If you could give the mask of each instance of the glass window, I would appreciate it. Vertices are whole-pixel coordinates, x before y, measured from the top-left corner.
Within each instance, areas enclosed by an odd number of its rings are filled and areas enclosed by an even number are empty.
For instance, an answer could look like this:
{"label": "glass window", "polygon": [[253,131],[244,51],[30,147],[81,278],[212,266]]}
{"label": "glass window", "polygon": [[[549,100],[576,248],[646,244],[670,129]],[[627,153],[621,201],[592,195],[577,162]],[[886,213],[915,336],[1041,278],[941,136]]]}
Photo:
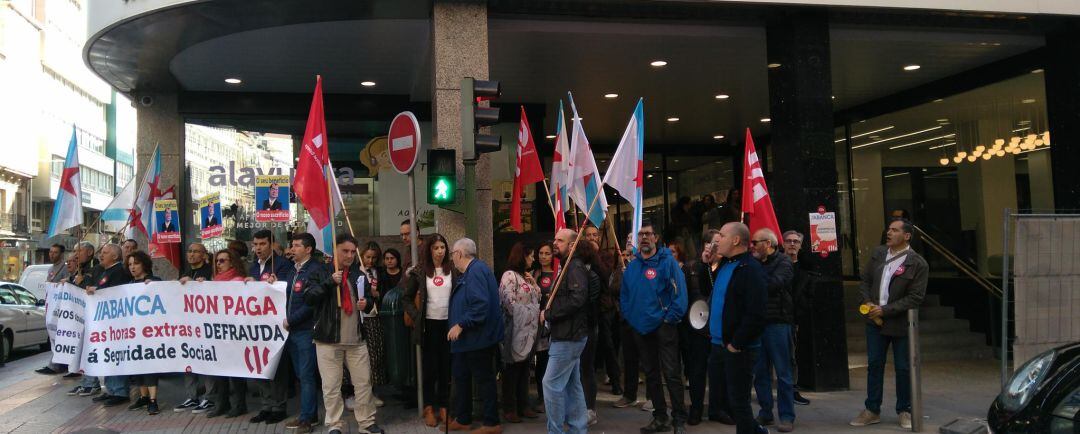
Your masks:
{"label": "glass window", "polygon": [[13,285],[9,286],[12,290],[17,299],[20,304],[34,306],[37,300],[35,296],[24,288]]}
{"label": "glass window", "polygon": [[6,286],[0,288],[0,304],[9,305],[13,305],[18,304],[17,299],[14,293]]}

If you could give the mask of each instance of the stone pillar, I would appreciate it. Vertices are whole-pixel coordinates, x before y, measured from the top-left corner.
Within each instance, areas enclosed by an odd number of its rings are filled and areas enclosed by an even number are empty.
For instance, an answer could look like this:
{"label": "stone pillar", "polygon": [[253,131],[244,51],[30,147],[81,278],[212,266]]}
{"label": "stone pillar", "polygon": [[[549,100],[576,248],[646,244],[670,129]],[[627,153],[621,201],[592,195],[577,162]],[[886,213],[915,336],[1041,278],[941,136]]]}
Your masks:
{"label": "stone pillar", "polygon": [[[433,117],[433,148],[457,149],[458,161],[457,168],[458,186],[464,186],[464,167],[461,161],[460,98],[460,83],[463,78],[488,79],[488,19],[486,2],[474,1],[446,2],[436,0],[433,5],[432,21]],[[467,212],[475,212],[479,220],[477,224],[479,235],[476,241],[480,258],[493,265],[492,222],[492,205],[489,155],[482,155],[476,166],[476,209]],[[451,243],[465,235],[465,215],[437,208],[435,217],[437,229]],[[463,192],[459,190],[458,199],[463,200]]]}
{"label": "stone pillar", "polygon": [[1078,20],[1070,20],[1069,30],[1052,33],[1046,36],[1046,46],[1047,50],[1045,76],[1048,121],[1051,139],[1051,160],[1053,191],[1053,202],[1058,210],[1073,210],[1080,209],[1080,171],[1075,170],[1080,166],[1080,59],[1076,55],[1076,42],[1080,37],[1080,31],[1076,31]]}
{"label": "stone pillar", "polygon": [[[188,194],[187,180],[184,175],[185,157],[185,122],[178,112],[177,95],[168,93],[136,94],[135,100],[137,105],[136,172],[136,180],[141,183],[146,172],[147,164],[152,157],[155,147],[161,151],[161,176],[160,185],[162,190],[175,185],[181,227],[187,240],[197,229],[192,227],[191,209],[188,205],[189,200],[184,200]],[[155,274],[165,279],[175,278],[178,273],[165,259],[154,259]],[[142,247],[146,247],[145,240],[139,240]]]}
{"label": "stone pillar", "polygon": [[[773,10],[767,19],[767,63],[781,66],[768,69],[770,98],[772,174],[767,179],[781,230],[795,229],[805,234],[809,231],[808,214],[823,206],[830,211],[838,211],[837,171],[831,86],[829,24],[826,10],[817,8],[786,8]],[[822,276],[811,290],[813,310],[799,325],[800,346],[808,350],[799,361],[799,383],[804,387],[818,391],[845,389],[849,388],[847,358],[841,252],[837,251],[825,258],[810,254],[802,262],[802,266],[815,268]]]}

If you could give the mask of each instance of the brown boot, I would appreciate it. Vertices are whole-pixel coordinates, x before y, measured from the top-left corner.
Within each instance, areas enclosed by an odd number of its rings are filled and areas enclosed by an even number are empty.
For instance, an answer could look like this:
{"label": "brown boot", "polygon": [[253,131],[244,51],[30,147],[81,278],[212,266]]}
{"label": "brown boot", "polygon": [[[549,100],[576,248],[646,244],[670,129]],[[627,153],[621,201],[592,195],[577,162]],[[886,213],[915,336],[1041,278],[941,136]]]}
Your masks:
{"label": "brown boot", "polygon": [[462,424],[457,421],[456,418],[451,418],[448,423],[448,427],[444,425],[444,431],[466,431],[471,429],[471,426]]}
{"label": "brown boot", "polygon": [[512,412],[506,412],[503,416],[503,420],[504,420],[511,423],[521,423],[522,421],[521,419],[516,412],[510,411]]}
{"label": "brown boot", "polygon": [[436,427],[439,423],[436,417],[434,410],[432,406],[425,406],[423,410],[423,419],[426,426],[431,427]]}
{"label": "brown boot", "polygon": [[501,425],[497,425],[493,426],[482,426],[477,429],[472,431],[470,434],[502,434],[503,430]]}

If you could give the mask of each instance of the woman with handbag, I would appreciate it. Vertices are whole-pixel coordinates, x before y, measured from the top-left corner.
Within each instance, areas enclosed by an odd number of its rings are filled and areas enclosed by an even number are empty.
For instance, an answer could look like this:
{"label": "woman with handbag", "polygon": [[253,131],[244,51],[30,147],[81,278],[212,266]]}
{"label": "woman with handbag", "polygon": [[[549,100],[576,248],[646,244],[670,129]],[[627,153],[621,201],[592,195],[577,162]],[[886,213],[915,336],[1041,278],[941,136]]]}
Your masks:
{"label": "woman with handbag", "polygon": [[455,278],[446,239],[441,234],[435,233],[427,237],[418,254],[419,264],[408,271],[405,278],[404,308],[407,325],[412,324],[412,344],[421,346],[422,362],[423,419],[426,426],[433,427],[447,420],[447,413],[450,377],[450,347],[447,338],[450,294]]}
{"label": "woman with handbag", "polygon": [[532,356],[538,330],[539,310],[539,289],[534,278],[528,271],[533,262],[533,250],[525,247],[524,243],[519,241],[511,247],[507,261],[506,270],[501,277],[499,291],[505,325],[504,340],[502,344],[502,361],[504,365],[502,381],[504,420],[513,423],[521,423],[521,417],[534,418],[539,417],[528,405],[529,362]]}

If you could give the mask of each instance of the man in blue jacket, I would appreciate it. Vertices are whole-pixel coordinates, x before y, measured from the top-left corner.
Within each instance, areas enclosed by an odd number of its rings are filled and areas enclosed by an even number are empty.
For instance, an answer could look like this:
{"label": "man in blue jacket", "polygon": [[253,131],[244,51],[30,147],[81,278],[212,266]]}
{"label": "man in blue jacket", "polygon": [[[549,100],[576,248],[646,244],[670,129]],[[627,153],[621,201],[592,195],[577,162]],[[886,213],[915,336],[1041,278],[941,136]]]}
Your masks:
{"label": "man in blue jacket", "polygon": [[[642,434],[670,431],[673,426],[676,434],[684,433],[687,416],[679,355],[678,332],[677,325],[685,315],[688,301],[685,277],[679,265],[669,249],[660,246],[658,236],[652,224],[645,221],[638,233],[638,252],[624,272],[620,303],[624,317],[634,331],[634,337],[639,353],[641,366],[646,375],[646,385],[647,397],[653,401],[654,409],[653,418],[649,425],[640,429]],[[661,378],[661,371],[671,399],[672,415],[668,416]]]}
{"label": "man in blue jacket", "polygon": [[316,382],[316,355],[313,341],[314,313],[313,309],[305,303],[304,294],[311,286],[322,286],[330,277],[323,264],[312,259],[312,253],[315,249],[315,238],[309,233],[297,233],[292,236],[290,248],[295,264],[287,278],[286,319],[283,325],[289,332],[286,344],[286,353],[289,357],[296,375],[300,381],[300,415],[286,424],[285,428],[302,433],[311,432],[311,427],[318,422],[318,406],[319,392]]}
{"label": "man in blue jacket", "polygon": [[714,253],[724,257],[716,277],[710,303],[709,327],[711,344],[710,365],[722,359],[731,415],[736,420],[737,434],[767,434],[768,430],[755,421],[750,402],[752,375],[761,345],[761,335],[766,325],[766,314],[767,287],[765,274],[759,261],[749,253],[750,233],[747,225],[737,222],[731,222],[723,226],[718,237]]}
{"label": "man in blue jacket", "polygon": [[451,258],[455,267],[462,275],[451,291],[448,323],[450,327],[447,337],[450,342],[452,372],[454,384],[454,406],[448,430],[466,430],[471,425],[472,413],[471,383],[475,379],[477,388],[483,401],[483,426],[471,432],[475,434],[494,434],[503,432],[498,415],[497,393],[493,368],[497,346],[504,338],[504,329],[498,282],[490,268],[476,257],[477,249],[474,241],[463,237],[454,243],[451,253]]}

